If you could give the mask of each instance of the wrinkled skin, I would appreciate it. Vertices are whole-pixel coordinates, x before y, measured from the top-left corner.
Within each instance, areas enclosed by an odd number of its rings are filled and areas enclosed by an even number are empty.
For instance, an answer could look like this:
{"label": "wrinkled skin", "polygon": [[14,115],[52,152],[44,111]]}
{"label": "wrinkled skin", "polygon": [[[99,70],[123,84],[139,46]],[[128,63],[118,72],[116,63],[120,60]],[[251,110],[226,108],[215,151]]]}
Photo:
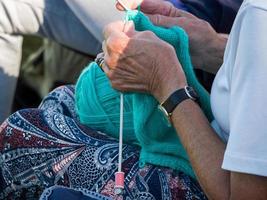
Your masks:
{"label": "wrinkled skin", "polygon": [[[227,35],[223,34],[218,34],[212,27],[209,23],[203,20],[198,18],[191,14],[185,11],[176,8],[169,2],[161,0],[147,0],[135,1],[123,0],[123,2],[126,6],[135,10],[140,3],[142,12],[149,16],[152,22],[156,25],[167,27],[176,26],[180,26],[186,31],[189,36],[190,44],[190,52],[193,64],[195,68],[201,69],[212,73],[216,73],[221,65],[223,61],[223,55],[227,40]],[[118,2],[116,7],[120,10],[123,10],[123,8]]]}
{"label": "wrinkled skin", "polygon": [[155,96],[160,101],[164,100],[171,92],[186,85],[186,78],[179,62],[177,59],[174,48],[172,46],[158,38],[155,34],[149,31],[138,32],[134,30],[134,25],[132,22],[128,22],[124,28],[123,22],[115,22],[107,26],[104,31],[105,40],[103,43],[103,47],[105,62],[109,69],[104,69],[111,82],[112,87],[121,91],[135,91],[149,93]]}

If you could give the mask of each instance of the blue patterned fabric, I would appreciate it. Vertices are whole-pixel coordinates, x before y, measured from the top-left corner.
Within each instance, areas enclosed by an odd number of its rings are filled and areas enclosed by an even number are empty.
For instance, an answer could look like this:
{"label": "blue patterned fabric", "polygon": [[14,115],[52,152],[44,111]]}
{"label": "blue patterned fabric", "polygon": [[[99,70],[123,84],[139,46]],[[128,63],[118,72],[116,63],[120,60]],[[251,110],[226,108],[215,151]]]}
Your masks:
{"label": "blue patterned fabric", "polygon": [[60,186],[53,186],[45,190],[40,198],[40,200],[62,200],[60,199],[69,200],[112,200],[112,199],[103,195],[99,194],[95,192],[89,191],[85,189],[72,189]]}
{"label": "blue patterned fabric", "polygon": [[[78,123],[74,105],[74,86],[67,86],[58,88],[52,92],[44,99],[39,108],[22,110],[15,113],[8,118],[0,127],[0,199],[25,199],[30,200],[39,198],[44,189],[55,185],[59,185],[71,188],[71,190],[57,190],[52,194],[63,195],[68,193],[77,194],[75,191],[87,191],[94,192],[113,199],[121,199],[122,197],[114,195],[114,174],[117,170],[118,152],[118,141],[101,132],[85,127]],[[196,181],[183,173],[166,168],[148,165],[141,169],[138,167],[139,153],[139,148],[135,146],[123,145],[123,170],[125,173],[125,188],[123,199],[207,199]]]}

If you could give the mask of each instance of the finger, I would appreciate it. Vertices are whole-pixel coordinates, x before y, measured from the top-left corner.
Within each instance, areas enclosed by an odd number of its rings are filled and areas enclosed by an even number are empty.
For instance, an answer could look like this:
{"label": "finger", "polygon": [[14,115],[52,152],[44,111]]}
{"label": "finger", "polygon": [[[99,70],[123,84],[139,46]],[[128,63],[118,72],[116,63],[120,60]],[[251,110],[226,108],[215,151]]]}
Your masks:
{"label": "finger", "polygon": [[172,14],[171,12],[168,16],[173,17],[183,17],[193,19],[197,19],[197,17],[190,13],[181,9],[175,8],[176,9],[172,10]]}
{"label": "finger", "polygon": [[109,53],[105,53],[104,58],[105,65],[110,69],[114,69],[117,68],[119,58],[119,54],[115,53],[114,54],[111,50],[110,55]]}
{"label": "finger", "polygon": [[176,8],[170,2],[162,0],[154,1],[156,0],[145,0],[140,4],[141,11],[147,14],[158,14],[167,16],[171,16],[169,15],[174,12]]}
{"label": "finger", "polygon": [[141,11],[147,14],[163,14],[170,8],[171,4],[167,3],[166,5],[165,1],[160,1],[148,0],[144,0],[140,5],[140,7]]}
{"label": "finger", "polygon": [[188,12],[181,9],[176,8],[173,4],[168,1],[161,0],[163,1],[157,0],[159,1],[151,0],[144,0],[141,4],[141,11],[147,14],[158,14],[171,17],[182,17],[193,18],[197,18],[197,17]]}
{"label": "finger", "polygon": [[186,23],[191,21],[192,20],[185,17],[169,17],[161,15],[147,15],[150,19],[152,23],[158,26],[166,27],[168,28],[174,26],[179,26],[183,28],[187,27],[186,26]]}
{"label": "finger", "polygon": [[176,23],[177,19],[173,17],[169,17],[162,15],[157,14],[155,15],[147,15],[153,24],[157,26],[167,27],[171,27],[175,25],[176,25]]}
{"label": "finger", "polygon": [[109,37],[110,37],[111,34],[114,34],[114,32],[118,32],[123,30],[124,22],[122,21],[118,21],[110,23],[108,25],[104,27],[103,31],[103,35],[105,40]]}
{"label": "finger", "polygon": [[119,91],[124,92],[135,92],[144,93],[148,93],[148,90],[145,85],[141,84],[133,83],[128,83],[128,81],[126,80],[114,79],[116,80],[111,80],[111,84],[113,88]]}
{"label": "finger", "polygon": [[105,27],[103,31],[104,39],[106,40],[113,34],[121,34],[121,36],[126,34],[129,38],[130,37],[134,35],[136,31],[135,30],[134,22],[132,21],[122,22],[124,21],[119,21],[111,23]]}
{"label": "finger", "polygon": [[122,31],[129,37],[130,37],[134,36],[137,31],[135,30],[135,26],[133,21],[126,21],[124,24]]}

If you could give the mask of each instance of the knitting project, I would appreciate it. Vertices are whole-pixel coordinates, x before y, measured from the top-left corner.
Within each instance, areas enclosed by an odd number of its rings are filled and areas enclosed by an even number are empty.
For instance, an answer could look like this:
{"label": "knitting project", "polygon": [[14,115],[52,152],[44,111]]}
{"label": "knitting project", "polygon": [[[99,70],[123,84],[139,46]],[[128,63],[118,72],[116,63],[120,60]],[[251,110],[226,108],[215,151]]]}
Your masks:
{"label": "knitting project", "polygon": [[[124,94],[124,142],[141,146],[140,159],[140,165],[141,167],[148,163],[160,166],[167,167],[184,172],[194,178],[195,176],[186,153],[173,126],[169,124],[161,111],[158,110],[158,101],[152,96],[147,94],[135,93]],[[108,79],[94,61],[82,72],[76,85],[76,109],[81,123],[97,130],[102,131],[111,136],[117,138],[119,137],[120,97],[120,93],[112,88]],[[187,34],[182,28],[175,26],[170,28],[166,28],[153,25],[148,18],[141,11],[127,11],[127,19],[134,21],[136,31],[143,31],[148,30],[154,32],[158,37],[172,45],[175,48],[177,56],[184,70],[189,85],[193,87],[200,96],[200,106],[210,122],[213,118],[210,105],[209,93],[204,89],[197,79],[194,72],[189,53],[189,43]]]}

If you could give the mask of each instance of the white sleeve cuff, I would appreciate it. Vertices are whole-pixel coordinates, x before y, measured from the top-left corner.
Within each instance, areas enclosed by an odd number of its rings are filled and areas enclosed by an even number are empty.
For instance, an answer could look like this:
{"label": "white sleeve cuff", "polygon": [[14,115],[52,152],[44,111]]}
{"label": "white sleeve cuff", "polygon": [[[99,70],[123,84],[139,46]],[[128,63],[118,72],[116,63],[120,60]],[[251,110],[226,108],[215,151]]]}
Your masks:
{"label": "white sleeve cuff", "polygon": [[261,176],[267,176],[267,158],[265,159],[256,159],[251,156],[245,156],[242,154],[226,152],[224,156],[223,164],[222,167],[223,169],[235,172],[250,174]]}

